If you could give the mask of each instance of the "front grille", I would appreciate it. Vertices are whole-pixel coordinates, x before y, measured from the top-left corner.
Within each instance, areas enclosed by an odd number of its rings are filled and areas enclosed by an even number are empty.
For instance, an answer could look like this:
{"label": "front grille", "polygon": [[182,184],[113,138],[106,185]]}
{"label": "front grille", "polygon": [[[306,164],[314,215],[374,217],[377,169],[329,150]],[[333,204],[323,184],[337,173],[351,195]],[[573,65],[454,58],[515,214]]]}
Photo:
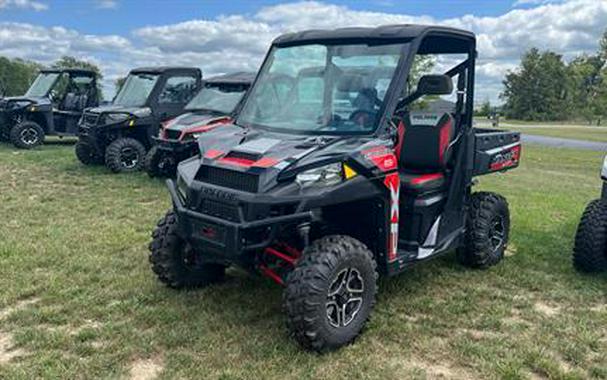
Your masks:
{"label": "front grille", "polygon": [[83,120],[84,124],[93,126],[97,124],[100,114],[89,113],[85,113],[83,117]]}
{"label": "front grille", "polygon": [[170,130],[165,130],[165,135],[167,139],[175,140],[179,139],[180,135],[181,135],[181,131],[177,130],[172,130],[168,129]]}
{"label": "front grille", "polygon": [[200,181],[215,185],[248,192],[257,192],[258,188],[259,177],[257,175],[221,168],[209,166],[201,166],[195,178]]}
{"label": "front grille", "polygon": [[234,222],[240,221],[240,219],[237,206],[229,204],[222,203],[214,200],[207,199],[203,199],[199,207],[199,211],[204,214],[227,220]]}

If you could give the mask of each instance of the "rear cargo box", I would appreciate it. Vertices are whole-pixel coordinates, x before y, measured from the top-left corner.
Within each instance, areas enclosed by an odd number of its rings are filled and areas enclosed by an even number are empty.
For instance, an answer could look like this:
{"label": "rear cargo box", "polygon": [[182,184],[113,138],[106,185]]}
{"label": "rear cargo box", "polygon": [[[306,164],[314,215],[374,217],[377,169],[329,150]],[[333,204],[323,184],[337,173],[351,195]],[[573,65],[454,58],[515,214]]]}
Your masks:
{"label": "rear cargo box", "polygon": [[474,166],[473,175],[475,176],[487,174],[499,171],[504,171],[518,167],[521,153],[521,148],[520,133],[493,129],[486,129],[474,128],[474,135],[475,139]]}

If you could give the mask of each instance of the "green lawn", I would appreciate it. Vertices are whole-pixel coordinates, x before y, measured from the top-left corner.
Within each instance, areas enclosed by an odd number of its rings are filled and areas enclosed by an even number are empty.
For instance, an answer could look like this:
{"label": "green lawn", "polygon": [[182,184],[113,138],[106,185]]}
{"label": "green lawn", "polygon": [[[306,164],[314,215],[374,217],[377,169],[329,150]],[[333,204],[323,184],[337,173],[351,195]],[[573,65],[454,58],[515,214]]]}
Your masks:
{"label": "green lawn", "polygon": [[286,334],[281,306],[281,290],[270,281],[230,269],[227,283],[198,291],[179,292],[165,288],[154,279],[147,262],[147,246],[153,226],[170,204],[162,182],[150,180],[146,175],[114,175],[102,168],[85,168],[74,159],[72,146],[50,145],[29,153],[0,146],[0,202],[3,220],[0,224],[0,378],[152,378],[268,379],[301,378],[357,379],[450,378],[607,378],[607,276],[578,275],[570,265],[570,252],[577,221],[586,203],[599,194],[602,153],[525,146],[522,167],[509,173],[482,178],[480,188],[498,190],[510,200],[513,227],[511,248],[504,262],[488,271],[469,270],[457,265],[451,255],[415,268],[397,278],[381,280],[378,304],[364,334],[351,346],[324,356],[303,352]]}
{"label": "green lawn", "polygon": [[517,130],[527,134],[539,135],[553,137],[603,142],[607,142],[607,127],[603,128],[568,127],[554,126],[552,127],[548,127],[536,128],[532,127],[516,128],[504,127],[507,129]]}

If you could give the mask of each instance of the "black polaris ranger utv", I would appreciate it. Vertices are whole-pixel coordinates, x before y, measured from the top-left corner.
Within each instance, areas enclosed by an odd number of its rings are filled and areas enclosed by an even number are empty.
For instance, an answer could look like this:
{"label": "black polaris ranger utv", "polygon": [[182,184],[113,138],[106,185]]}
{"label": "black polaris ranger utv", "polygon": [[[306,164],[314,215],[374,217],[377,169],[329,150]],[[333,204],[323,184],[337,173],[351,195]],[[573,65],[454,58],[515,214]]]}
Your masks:
{"label": "black polaris ranger utv", "polygon": [[28,149],[33,148],[43,143],[45,136],[52,135],[61,136],[76,136],[78,129],[78,122],[82,115],[83,110],[88,107],[96,107],[99,103],[99,95],[97,87],[97,75],[94,71],[83,69],[50,69],[41,71],[24,96],[0,99],[0,141],[12,142],[18,148]]}
{"label": "black polaris ranger utv", "polygon": [[202,89],[188,104],[184,109],[189,112],[163,124],[158,137],[153,137],[157,144],[149,150],[146,159],[146,171],[152,177],[160,176],[173,177],[178,163],[183,160],[199,153],[197,139],[199,135],[231,121],[231,115],[254,79],[254,74],[250,73],[241,72],[205,79]]}
{"label": "black polaris ranger utv", "polygon": [[[518,167],[521,149],[518,133],[472,128],[475,56],[475,37],[472,33],[444,27],[406,25],[330,30],[316,30],[284,35],[275,39],[257,77],[239,109],[233,124],[212,130],[199,139],[201,155],[179,163],[176,181],[167,181],[174,208],[157,224],[150,247],[152,269],[161,281],[174,288],[201,286],[222,280],[226,266],[234,264],[266,276],[284,287],[284,305],[290,332],[304,348],[321,351],[334,349],[352,341],[360,333],[375,303],[378,275],[395,275],[420,262],[454,250],[460,262],[468,266],[484,268],[497,264],[503,257],[508,241],[510,222],[507,201],[497,193],[472,192],[473,177]],[[445,72],[416,78],[415,62],[427,54],[452,67]],[[450,96],[454,108],[439,114],[427,112],[428,103],[440,96]],[[277,73],[293,77],[293,87],[278,93],[266,85]]]}
{"label": "black polaris ranger utv", "polygon": [[85,165],[105,163],[113,172],[128,172],[142,169],[147,150],[155,143],[152,138],[158,134],[161,123],[177,116],[184,112],[184,107],[201,88],[202,73],[198,68],[178,67],[137,68],[130,72],[120,90],[115,97],[111,105],[88,109],[84,113],[79,126],[79,140],[75,148],[76,157]]}
{"label": "black polaris ranger utv", "polygon": [[603,272],[607,271],[607,156],[604,161],[601,173],[601,177],[603,181],[601,198],[591,201],[587,206],[578,225],[573,252],[573,263],[575,268],[584,272]]}

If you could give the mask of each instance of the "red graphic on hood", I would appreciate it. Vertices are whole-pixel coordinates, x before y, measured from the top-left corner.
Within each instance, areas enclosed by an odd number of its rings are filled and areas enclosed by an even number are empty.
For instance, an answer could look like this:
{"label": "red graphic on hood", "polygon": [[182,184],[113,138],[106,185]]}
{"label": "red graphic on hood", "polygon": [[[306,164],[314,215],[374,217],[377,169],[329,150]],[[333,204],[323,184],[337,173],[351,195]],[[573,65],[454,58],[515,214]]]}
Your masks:
{"label": "red graphic on hood", "polygon": [[372,148],[362,151],[363,156],[367,159],[371,161],[380,169],[385,172],[397,169],[398,163],[396,156],[393,151],[388,148],[384,146],[377,146]]}

